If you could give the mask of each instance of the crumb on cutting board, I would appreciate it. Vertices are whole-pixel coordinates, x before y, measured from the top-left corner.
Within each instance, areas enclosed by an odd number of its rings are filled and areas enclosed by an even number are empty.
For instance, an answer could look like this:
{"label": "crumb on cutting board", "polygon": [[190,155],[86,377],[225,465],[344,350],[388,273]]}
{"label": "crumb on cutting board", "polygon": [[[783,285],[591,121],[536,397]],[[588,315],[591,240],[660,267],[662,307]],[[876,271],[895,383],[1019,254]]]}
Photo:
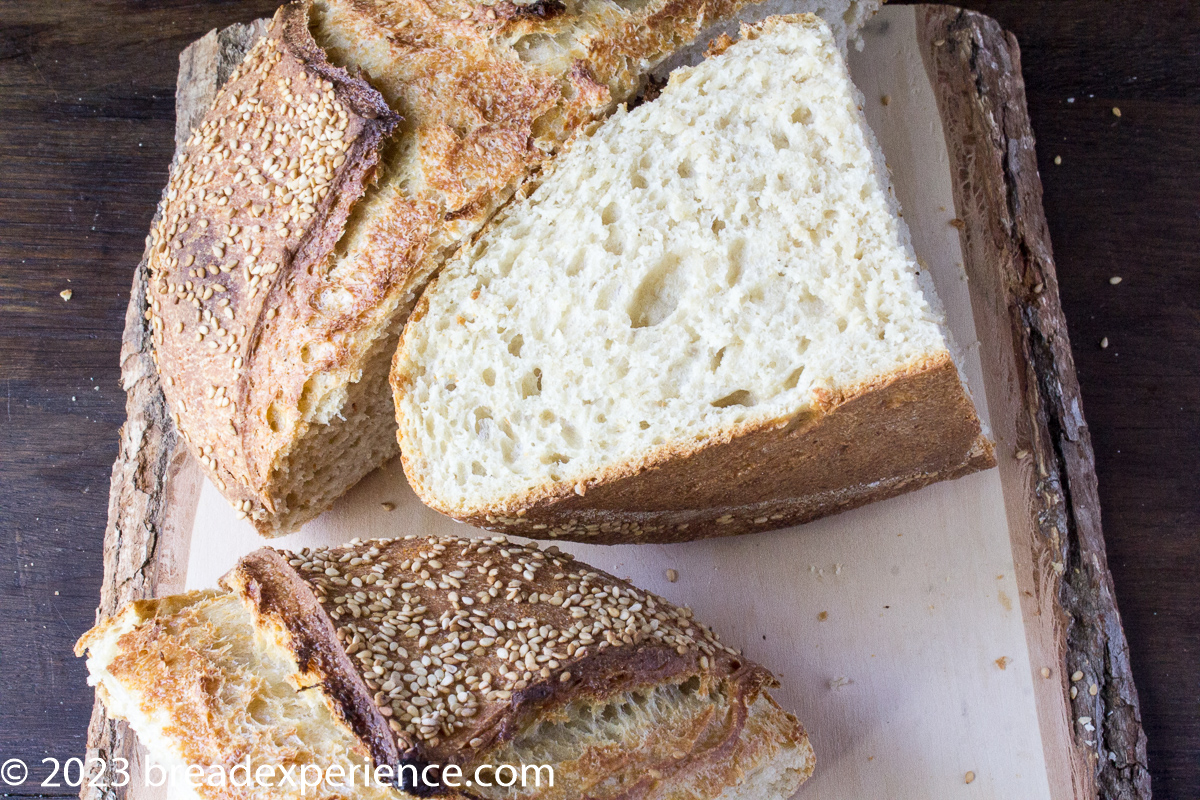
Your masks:
{"label": "crumb on cutting board", "polygon": [[967,771],[964,777],[964,783],[968,784],[972,783],[976,777],[975,773],[972,771]]}
{"label": "crumb on cutting board", "polygon": [[673,583],[678,580],[678,572],[674,569],[668,568],[670,569],[666,569],[664,574],[667,581]]}
{"label": "crumb on cutting board", "polygon": [[58,294],[65,301],[70,301],[73,296],[73,291],[70,289],[65,289]]}
{"label": "crumb on cutting board", "polygon": [[826,621],[828,618],[828,611],[820,611],[817,616],[818,621]]}
{"label": "crumb on cutting board", "polygon": [[386,511],[392,511],[396,508],[396,504],[392,502],[382,502],[381,504],[382,508]]}
{"label": "crumb on cutting board", "polygon": [[1007,656],[1002,656],[994,661],[995,665],[1001,670],[1006,670],[1010,660]]}

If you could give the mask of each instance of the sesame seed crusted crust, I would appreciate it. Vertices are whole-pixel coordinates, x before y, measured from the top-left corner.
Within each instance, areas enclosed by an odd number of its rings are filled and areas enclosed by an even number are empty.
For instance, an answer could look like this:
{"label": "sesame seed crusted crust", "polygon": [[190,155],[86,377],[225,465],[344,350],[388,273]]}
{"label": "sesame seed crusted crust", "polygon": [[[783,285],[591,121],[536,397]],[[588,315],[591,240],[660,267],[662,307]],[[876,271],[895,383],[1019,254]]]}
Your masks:
{"label": "sesame seed crusted crust", "polygon": [[[353,323],[355,307],[340,315],[324,314],[317,300],[329,288],[324,266],[354,206],[374,178],[380,144],[399,120],[377,92],[361,79],[330,63],[308,33],[306,4],[290,4],[279,9],[266,36],[253,46],[183,147],[171,175],[158,222],[151,230],[149,256],[150,318],[158,367],[174,422],[207,473],[241,513],[259,522],[275,512],[275,501],[268,489],[280,452],[296,434],[297,420],[272,418],[272,405],[297,406],[305,380],[294,381],[295,359],[279,360],[297,339],[335,340],[338,331]],[[330,368],[340,355],[332,346],[302,366],[309,374]]]}
{"label": "sesame seed crusted crust", "polygon": [[724,736],[736,741],[747,706],[775,681],[768,671],[744,659],[691,617],[691,613],[552,549],[543,550],[498,536],[483,539],[417,538],[355,542],[347,547],[289,553],[264,549],[246,557],[223,582],[252,601],[260,611],[282,619],[291,634],[300,665],[313,662],[331,699],[359,736],[376,737],[387,731],[397,739],[392,751],[372,741],[372,751],[394,764],[394,752],[407,761],[468,764],[509,741],[532,723],[581,698],[601,703],[622,693],[695,678],[706,691],[720,684],[731,688],[740,709],[725,722]]}

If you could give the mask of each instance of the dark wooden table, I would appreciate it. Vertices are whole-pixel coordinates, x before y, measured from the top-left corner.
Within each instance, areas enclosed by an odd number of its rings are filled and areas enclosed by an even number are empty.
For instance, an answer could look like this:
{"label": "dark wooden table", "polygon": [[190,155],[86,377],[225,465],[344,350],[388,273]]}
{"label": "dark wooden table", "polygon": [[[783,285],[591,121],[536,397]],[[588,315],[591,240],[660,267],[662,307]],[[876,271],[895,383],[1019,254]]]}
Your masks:
{"label": "dark wooden table", "polygon": [[[179,50],[211,28],[263,16],[274,8],[272,0],[181,2],[0,1],[0,376],[4,390],[0,434],[0,759],[81,756],[92,702],[82,663],[70,655],[74,640],[91,625],[100,584],[108,483],[124,408],[117,358],[130,281],[172,153],[173,90]],[[1020,40],[1058,273],[1095,449],[1109,554],[1139,687],[1156,798],[1200,798],[1200,4],[1189,0],[969,0],[962,4],[995,17]],[[42,789],[26,784],[17,796],[75,795],[70,787]]]}

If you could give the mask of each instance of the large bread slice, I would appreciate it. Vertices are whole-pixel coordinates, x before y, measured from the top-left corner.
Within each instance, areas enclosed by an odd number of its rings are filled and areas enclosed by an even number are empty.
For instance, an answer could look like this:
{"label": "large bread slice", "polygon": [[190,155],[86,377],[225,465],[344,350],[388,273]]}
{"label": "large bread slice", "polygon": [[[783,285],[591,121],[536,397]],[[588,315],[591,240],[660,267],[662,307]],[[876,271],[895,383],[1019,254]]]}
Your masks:
{"label": "large bread slice", "polygon": [[810,15],[774,18],[743,30],[743,40],[697,67],[678,71],[657,100],[616,116],[566,154],[526,202],[515,207],[441,273],[410,318],[392,371],[406,475],[422,500],[441,512],[478,525],[538,536],[606,543],[680,540],[783,527],[993,464],[991,451],[953,359],[931,286],[923,280],[843,59],[824,23]]}
{"label": "large bread slice", "polygon": [[[306,764],[355,766],[457,764],[469,779],[481,765],[551,765],[553,785],[475,787],[445,795],[471,797],[721,800],[788,798],[813,769],[813,754],[801,725],[767,695],[775,681],[765,669],[741,658],[683,609],[557,552],[495,539],[409,538],[292,554],[266,549],[247,556],[223,581],[226,589],[137,602],[84,635],[78,646],[110,715],[127,719],[158,762],[230,770],[242,761],[285,769]],[[300,796],[285,784],[276,789],[200,786],[204,798]],[[361,786],[351,790],[327,784],[307,796],[373,798],[399,794],[386,788]],[[407,771],[404,789],[423,794],[427,788],[413,784]]]}
{"label": "large bread slice", "polygon": [[[730,19],[746,0],[589,0],[524,2],[455,0],[430,4],[399,0],[306,0],[281,7],[266,38],[253,48],[180,153],[150,240],[150,323],[166,398],[181,434],[218,488],[265,535],[283,534],[319,513],[362,476],[395,454],[394,413],[386,376],[401,327],[421,287],[446,256],[508,200],[527,175],[583,125],[604,116],[639,89],[648,70],[710,24]],[[879,4],[876,0],[796,0],[821,9],[849,33]]]}

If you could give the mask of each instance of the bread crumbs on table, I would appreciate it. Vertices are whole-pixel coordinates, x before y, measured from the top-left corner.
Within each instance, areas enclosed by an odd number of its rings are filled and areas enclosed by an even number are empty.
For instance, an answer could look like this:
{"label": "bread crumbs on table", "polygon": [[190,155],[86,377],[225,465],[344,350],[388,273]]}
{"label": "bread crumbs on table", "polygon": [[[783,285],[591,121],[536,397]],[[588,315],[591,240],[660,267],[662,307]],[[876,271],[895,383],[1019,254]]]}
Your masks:
{"label": "bread crumbs on table", "polygon": [[70,301],[73,296],[73,292],[71,289],[67,289],[60,292],[59,295],[64,301]]}
{"label": "bread crumbs on table", "polygon": [[1103,349],[1107,349],[1109,345],[1109,341],[1108,337],[1103,337],[1100,341],[1099,346]]}
{"label": "bread crumbs on table", "polygon": [[972,771],[967,771],[964,777],[964,783],[968,784],[972,783],[976,777],[975,773]]}
{"label": "bread crumbs on table", "polygon": [[386,511],[392,511],[396,508],[396,504],[392,502],[382,502],[381,504],[382,508]]}
{"label": "bread crumbs on table", "polygon": [[823,611],[818,613],[817,617],[818,621],[826,621],[828,618],[828,611]]}
{"label": "bread crumbs on table", "polygon": [[1120,109],[1121,108],[1113,106],[1112,111],[1113,115],[1119,118],[1122,114]]}
{"label": "bread crumbs on table", "polygon": [[664,574],[668,582],[675,583],[678,579],[678,572],[674,569],[667,569]]}
{"label": "bread crumbs on table", "polygon": [[1122,276],[1112,276],[1109,280],[1110,285],[1119,285],[1122,281]]}
{"label": "bread crumbs on table", "polygon": [[994,661],[995,665],[1001,670],[1006,670],[1008,663],[1009,665],[1010,659],[1007,657],[1000,657]]}

